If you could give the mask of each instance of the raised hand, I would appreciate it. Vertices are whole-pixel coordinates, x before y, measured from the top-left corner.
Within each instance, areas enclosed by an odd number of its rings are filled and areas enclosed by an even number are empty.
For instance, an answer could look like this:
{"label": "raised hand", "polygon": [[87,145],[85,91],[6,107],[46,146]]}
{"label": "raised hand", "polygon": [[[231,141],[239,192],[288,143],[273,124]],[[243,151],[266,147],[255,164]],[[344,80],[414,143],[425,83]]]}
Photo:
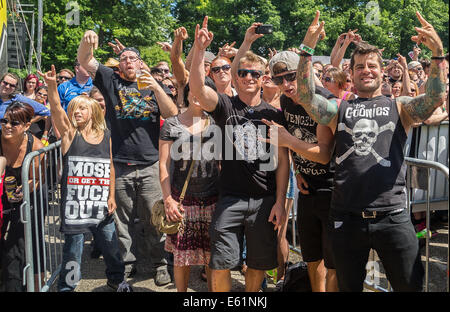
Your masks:
{"label": "raised hand", "polygon": [[51,70],[45,73],[45,74],[39,71],[36,72],[44,79],[44,80],[47,85],[54,83],[55,84],[57,83],[56,76],[56,70],[54,65],[52,63],[51,68]]}
{"label": "raised hand", "polygon": [[436,32],[433,26],[424,19],[417,10],[416,15],[422,27],[415,27],[416,32],[417,30],[418,35],[412,36],[411,39],[419,45],[421,43],[428,47],[433,53],[433,56],[443,56],[443,46],[442,42],[440,38]]}
{"label": "raised hand", "polygon": [[303,41],[303,44],[309,47],[314,49],[316,46],[318,41],[323,39],[326,35],[324,30],[324,26],[325,22],[323,21],[319,23],[320,12],[316,10],[316,14],[314,19],[307,31],[305,37]]}
{"label": "raised hand", "polygon": [[98,36],[94,31],[90,30],[89,30],[87,31],[86,31],[82,39],[83,44],[84,43],[92,46],[95,51],[98,47]]}
{"label": "raised hand", "polygon": [[234,48],[235,43],[236,44],[235,40],[234,42],[230,44],[226,43],[223,47],[219,48],[219,56],[221,56],[226,57],[230,59],[236,56],[238,49]]}
{"label": "raised hand", "polygon": [[[185,27],[178,27],[174,32],[174,39],[177,39],[183,41],[189,38],[187,31]],[[167,44],[169,43],[164,43]],[[163,49],[164,51],[164,48]]]}
{"label": "raised hand", "polygon": [[117,55],[121,54],[119,53],[126,47],[117,39],[115,39],[116,43],[117,44],[111,43],[113,42],[108,42],[108,45],[113,48],[114,53]]}
{"label": "raised hand", "polygon": [[269,48],[268,60],[270,61],[270,60],[273,56],[277,54],[277,50],[274,48],[273,50]]}
{"label": "raised hand", "polygon": [[208,16],[205,16],[204,21],[203,19],[202,29],[197,23],[195,31],[195,47],[200,49],[201,50],[206,50],[206,48],[210,45],[212,41],[214,36],[212,32],[208,31]]}
{"label": "raised hand", "polygon": [[157,44],[161,47],[164,52],[170,52],[172,48],[172,45],[170,43],[166,42],[157,42]]}
{"label": "raised hand", "polygon": [[406,58],[399,53],[397,55],[398,59],[397,59],[399,64],[400,64],[403,69],[403,70],[407,70],[407,66],[408,67]]}
{"label": "raised hand", "polygon": [[256,28],[264,24],[257,22],[255,22],[247,29],[244,40],[245,41],[251,44],[259,38],[263,37],[265,35],[261,34],[256,34]]}

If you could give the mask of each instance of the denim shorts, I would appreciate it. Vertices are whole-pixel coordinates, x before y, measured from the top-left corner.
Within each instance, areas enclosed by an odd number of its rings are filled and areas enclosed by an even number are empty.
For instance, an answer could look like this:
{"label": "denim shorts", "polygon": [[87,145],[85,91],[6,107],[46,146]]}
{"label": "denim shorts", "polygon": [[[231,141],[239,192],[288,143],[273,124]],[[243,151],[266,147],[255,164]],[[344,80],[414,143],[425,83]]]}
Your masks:
{"label": "denim shorts", "polygon": [[260,270],[269,270],[278,266],[277,257],[277,231],[274,230],[274,225],[268,221],[272,208],[275,203],[275,196],[270,196],[256,199],[252,198],[243,198],[232,196],[224,196],[219,199],[212,220],[210,229],[211,247],[211,256],[209,265],[211,269],[220,270],[231,269],[242,264],[242,256],[244,237],[246,237],[246,263],[249,268]]}

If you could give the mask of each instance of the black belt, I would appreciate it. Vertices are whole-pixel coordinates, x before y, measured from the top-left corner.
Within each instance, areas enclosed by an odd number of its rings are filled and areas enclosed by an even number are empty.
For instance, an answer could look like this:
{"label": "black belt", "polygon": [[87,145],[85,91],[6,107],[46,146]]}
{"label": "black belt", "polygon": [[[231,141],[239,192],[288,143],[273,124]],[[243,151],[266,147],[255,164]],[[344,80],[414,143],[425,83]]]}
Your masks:
{"label": "black belt", "polygon": [[351,212],[352,215],[358,216],[363,218],[364,219],[373,219],[379,217],[396,214],[403,212],[406,209],[402,208],[400,208],[398,209],[391,210],[385,211],[363,211],[358,213],[356,212]]}

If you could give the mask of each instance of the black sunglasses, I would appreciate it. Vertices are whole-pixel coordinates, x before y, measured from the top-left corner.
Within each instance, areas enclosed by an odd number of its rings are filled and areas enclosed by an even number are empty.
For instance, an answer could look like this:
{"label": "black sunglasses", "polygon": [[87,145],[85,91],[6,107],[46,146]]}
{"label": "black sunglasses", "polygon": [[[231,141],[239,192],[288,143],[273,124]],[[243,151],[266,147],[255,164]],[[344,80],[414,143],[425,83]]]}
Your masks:
{"label": "black sunglasses", "polygon": [[228,64],[225,65],[216,67],[213,67],[209,70],[212,70],[210,71],[216,74],[220,72],[220,70],[224,71],[225,72],[230,70],[231,68],[232,67]]}
{"label": "black sunglasses", "polygon": [[72,78],[64,76],[62,76],[57,77],[61,80],[69,80]]}
{"label": "black sunglasses", "polygon": [[251,74],[251,77],[254,79],[259,79],[263,74],[263,72],[258,70],[251,70],[243,69],[239,69],[238,72],[238,76],[242,78],[248,77],[246,76],[249,74]]}
{"label": "black sunglasses", "polygon": [[272,76],[272,81],[273,81],[275,85],[280,85],[283,83],[283,79],[289,82],[295,81],[297,73],[298,72],[294,72],[292,73],[286,74],[281,76],[273,77]]}
{"label": "black sunglasses", "polygon": [[2,83],[6,86],[13,87],[11,88],[16,88],[17,85],[9,83],[3,80]]}
{"label": "black sunglasses", "polygon": [[12,121],[8,120],[9,119],[2,118],[1,120],[0,118],[0,123],[4,125],[5,125],[9,123],[10,123],[12,127],[15,127],[21,124],[21,122],[16,120]]}

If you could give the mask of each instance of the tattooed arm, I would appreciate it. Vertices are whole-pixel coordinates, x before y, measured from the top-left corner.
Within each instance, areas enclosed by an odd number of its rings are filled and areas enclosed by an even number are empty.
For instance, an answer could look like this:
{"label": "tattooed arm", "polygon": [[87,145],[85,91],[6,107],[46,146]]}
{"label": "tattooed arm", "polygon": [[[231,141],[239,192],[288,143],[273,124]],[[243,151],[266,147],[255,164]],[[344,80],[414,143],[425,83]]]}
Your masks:
{"label": "tattooed arm", "polygon": [[[412,124],[426,120],[431,116],[437,107],[441,106],[445,102],[446,92],[446,72],[444,59],[432,59],[431,62],[430,74],[426,84],[426,93],[416,97],[401,97],[397,98],[397,106],[399,110],[402,122],[407,133]],[[443,48],[441,40],[435,31],[432,25],[427,22],[417,11],[416,14],[423,28],[416,27],[418,35],[411,38],[419,44],[422,43],[428,47],[432,52],[433,57],[443,57]]]}
{"label": "tattooed arm", "polygon": [[82,67],[86,69],[92,79],[94,79],[99,66],[99,62],[94,58],[93,53],[94,49],[98,49],[98,36],[93,30],[88,30],[84,35],[79,45],[77,54],[77,58]]}
{"label": "tattooed arm", "polygon": [[[301,104],[314,121],[320,124],[327,125],[332,129],[336,127],[338,103],[341,100],[336,99],[328,100],[319,95],[315,94],[315,90],[314,75],[312,67],[312,57],[301,52],[297,73],[297,102]],[[309,28],[303,41],[303,44],[314,49],[321,34],[324,38],[323,32],[324,24],[323,20],[319,25],[319,20],[320,12],[317,10],[315,18]]]}

